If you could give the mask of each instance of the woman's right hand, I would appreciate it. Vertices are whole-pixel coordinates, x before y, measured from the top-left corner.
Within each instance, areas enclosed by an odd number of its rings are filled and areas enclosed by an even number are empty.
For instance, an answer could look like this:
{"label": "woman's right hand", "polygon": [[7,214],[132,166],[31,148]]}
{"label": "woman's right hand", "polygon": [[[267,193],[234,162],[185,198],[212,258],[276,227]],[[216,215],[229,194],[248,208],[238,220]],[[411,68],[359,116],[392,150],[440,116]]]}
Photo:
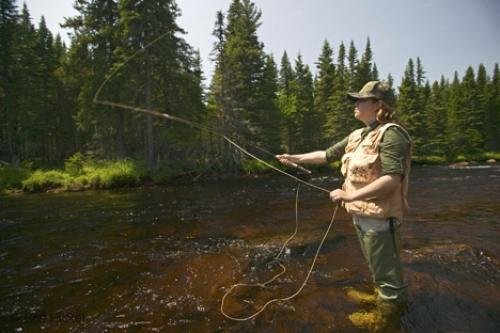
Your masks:
{"label": "woman's right hand", "polygon": [[298,162],[298,158],[293,155],[286,154],[282,154],[280,155],[276,155],[276,158],[282,163],[286,165],[292,165],[297,163]]}

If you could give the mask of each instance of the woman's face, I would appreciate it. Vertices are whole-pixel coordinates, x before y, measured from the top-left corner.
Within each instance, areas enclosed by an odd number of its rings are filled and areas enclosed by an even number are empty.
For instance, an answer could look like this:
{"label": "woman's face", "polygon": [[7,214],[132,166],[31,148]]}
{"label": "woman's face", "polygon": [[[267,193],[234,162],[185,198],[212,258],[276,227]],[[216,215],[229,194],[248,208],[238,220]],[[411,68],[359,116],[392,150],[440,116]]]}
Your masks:
{"label": "woman's face", "polygon": [[379,101],[372,99],[358,99],[355,103],[354,115],[356,119],[368,124],[376,120],[376,113],[380,106]]}

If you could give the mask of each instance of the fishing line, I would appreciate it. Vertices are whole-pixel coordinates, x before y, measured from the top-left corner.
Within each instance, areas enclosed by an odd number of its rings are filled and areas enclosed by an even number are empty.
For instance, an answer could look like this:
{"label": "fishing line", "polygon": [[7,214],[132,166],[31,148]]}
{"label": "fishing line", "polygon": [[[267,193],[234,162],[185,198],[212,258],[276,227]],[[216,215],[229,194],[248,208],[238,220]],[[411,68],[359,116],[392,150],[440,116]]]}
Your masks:
{"label": "fishing line", "polygon": [[[280,173],[297,181],[297,188],[295,206],[295,220],[296,224],[295,231],[285,242],[281,249],[275,258],[276,260],[280,257],[289,241],[295,237],[298,227],[298,199],[300,183],[323,192],[330,193],[329,190],[306,181],[281,169],[276,167],[251,153],[224,134],[208,126],[176,116],[154,110],[106,100],[100,100],[99,95],[108,82],[127,64],[145,50],[170,34],[167,32],[156,38],[134,53],[123,62],[116,66],[99,86],[93,99],[93,103],[127,110],[164,118],[173,121],[185,124],[189,126],[215,135],[221,138],[244,154],[258,161],[271,169]],[[339,204],[337,202],[330,223],[318,246],[316,253],[305,279],[296,292],[287,297],[272,299],[264,304],[257,312],[247,317],[239,318],[228,315],[224,310],[224,305],[226,297],[236,288],[240,286],[254,286],[265,287],[286,272],[286,268],[279,262],[282,271],[269,280],[263,283],[251,284],[239,283],[232,286],[226,292],[221,301],[220,311],[227,318],[238,321],[244,321],[255,317],[263,311],[269,305],[275,302],[290,300],[299,294],[305,286],[313,270],[320,251],[327,236],[334,222]],[[310,175],[311,171],[293,162],[286,163]],[[247,143],[246,144],[274,157],[276,156],[268,151],[255,145]]]}
{"label": "fishing line", "polygon": [[[236,321],[246,321],[255,317],[264,311],[270,304],[281,301],[287,301],[297,296],[303,289],[307,283],[311,275],[324,242],[335,220],[339,204],[337,202],[329,224],[318,246],[314,257],[307,274],[299,288],[289,296],[280,298],[274,298],[268,301],[258,310],[249,316],[243,317],[235,317],[228,314],[224,311],[224,306],[226,298],[236,288],[244,286],[247,287],[255,287],[266,288],[268,284],[274,281],[286,272],[286,268],[283,264],[279,263],[282,271],[277,274],[267,281],[262,283],[238,283],[234,284],[227,290],[222,298],[220,308],[221,313],[227,318]],[[294,238],[297,233],[298,227],[298,200],[300,184],[297,184],[295,203],[295,231],[284,243],[277,255],[275,256],[274,260],[278,260],[285,249],[287,244]]]}

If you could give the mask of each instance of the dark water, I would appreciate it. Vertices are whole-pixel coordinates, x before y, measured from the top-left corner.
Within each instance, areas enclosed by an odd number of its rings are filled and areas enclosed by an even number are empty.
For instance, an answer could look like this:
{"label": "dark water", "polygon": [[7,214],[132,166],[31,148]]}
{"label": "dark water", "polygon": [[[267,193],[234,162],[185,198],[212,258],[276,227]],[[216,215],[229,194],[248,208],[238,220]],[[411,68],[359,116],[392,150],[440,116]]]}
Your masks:
{"label": "dark water", "polygon": [[[280,270],[267,265],[294,228],[295,184],[286,178],[277,176],[264,179],[250,179],[197,185],[73,193],[28,195],[0,198],[0,332],[287,332],[359,332],[347,318],[349,314],[368,308],[347,297],[346,287],[370,291],[370,276],[363,260],[349,216],[341,210],[322,250],[308,284],[299,296],[290,301],[271,305],[255,320],[236,322],[224,318],[219,311],[221,298],[228,287],[237,282],[265,281]],[[402,319],[402,332],[500,332],[500,166],[451,169],[444,167],[419,167],[412,170],[410,201],[413,208],[403,226],[403,259],[411,300],[408,311]],[[299,230],[283,259],[288,271],[268,288],[243,288],[228,299],[226,312],[242,316],[249,315],[268,299],[288,296],[299,287],[304,278],[333,211],[333,206],[326,194],[303,187],[299,203]],[[338,187],[340,180],[327,176],[314,179],[315,184],[332,189]]]}

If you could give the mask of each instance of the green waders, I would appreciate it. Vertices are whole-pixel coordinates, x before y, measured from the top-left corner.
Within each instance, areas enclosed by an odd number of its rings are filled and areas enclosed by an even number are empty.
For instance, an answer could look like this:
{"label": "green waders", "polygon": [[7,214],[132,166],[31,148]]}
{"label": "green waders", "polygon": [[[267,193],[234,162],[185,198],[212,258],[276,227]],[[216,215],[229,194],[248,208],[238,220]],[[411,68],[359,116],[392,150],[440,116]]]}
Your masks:
{"label": "green waders", "polygon": [[400,256],[400,235],[399,230],[400,226],[400,222],[393,218],[387,219],[380,219],[354,215],[353,219],[363,254],[367,262],[372,275],[373,281],[380,301],[402,305],[406,304],[407,298],[407,286],[404,281]]}

